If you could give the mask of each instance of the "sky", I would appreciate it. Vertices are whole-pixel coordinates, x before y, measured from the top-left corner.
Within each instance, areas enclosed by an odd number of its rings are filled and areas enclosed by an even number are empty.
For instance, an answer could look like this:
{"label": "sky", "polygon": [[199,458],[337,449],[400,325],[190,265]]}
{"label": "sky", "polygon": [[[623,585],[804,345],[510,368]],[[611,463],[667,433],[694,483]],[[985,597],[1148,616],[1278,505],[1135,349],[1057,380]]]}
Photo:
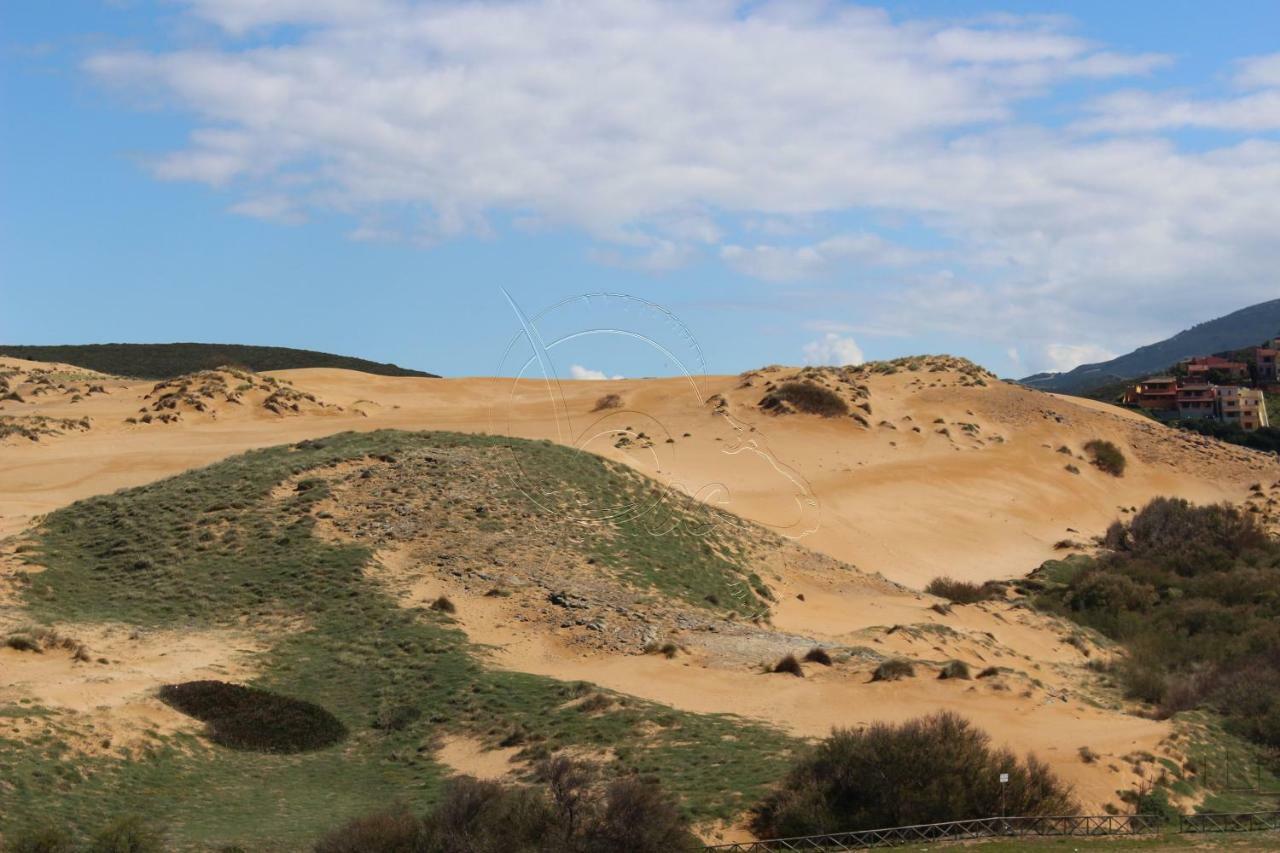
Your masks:
{"label": "sky", "polygon": [[207,341],[293,346],[372,358],[449,375],[512,373],[506,349],[525,321],[557,327],[557,369],[581,377],[736,372],[767,364],[846,363],[936,351],[964,355],[1010,377],[1106,359],[1249,304],[1280,297],[1280,5],[1273,0],[1082,2],[911,0],[899,3],[558,0],[0,0],[0,343]]}

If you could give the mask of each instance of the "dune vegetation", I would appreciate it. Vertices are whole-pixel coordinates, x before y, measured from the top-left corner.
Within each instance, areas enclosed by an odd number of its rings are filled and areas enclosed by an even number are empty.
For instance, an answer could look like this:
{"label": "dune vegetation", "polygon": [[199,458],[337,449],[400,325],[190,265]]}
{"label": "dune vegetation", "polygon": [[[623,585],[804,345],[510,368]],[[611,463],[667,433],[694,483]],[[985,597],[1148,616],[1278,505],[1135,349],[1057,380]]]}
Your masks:
{"label": "dune vegetation", "polygon": [[[174,688],[167,701],[205,718],[210,690],[252,698],[248,717],[213,720],[212,742],[185,731],[155,734],[138,755],[107,749],[89,755],[68,751],[58,715],[32,704],[0,707],[0,717],[48,719],[48,735],[32,739],[0,735],[0,832],[17,832],[27,816],[46,816],[84,836],[122,815],[138,813],[165,827],[174,846],[216,843],[307,844],[338,822],[399,800],[418,810],[438,802],[446,772],[429,746],[447,733],[463,733],[489,744],[518,745],[525,760],[537,761],[569,748],[587,754],[608,750],[601,782],[638,774],[658,780],[678,801],[687,818],[728,817],[756,798],[779,776],[796,742],[769,727],[729,717],[699,715],[544,677],[488,669],[443,609],[406,609],[364,575],[373,554],[365,545],[325,541],[314,535],[313,509],[329,491],[324,479],[306,476],[352,462],[392,468],[407,454],[464,454],[486,478],[493,498],[475,524],[516,523],[531,507],[511,481],[499,475],[512,441],[442,433],[383,432],[351,434],[253,452],[151,485],[78,502],[47,517],[31,556],[47,568],[29,577],[24,594],[30,617],[44,623],[124,622],[144,629],[253,629],[267,646],[251,693],[208,685]],[[737,567],[686,526],[658,539],[637,520],[618,524],[609,540],[585,544],[601,557],[599,569],[709,608],[705,596],[738,583]],[[609,504],[643,498],[655,484],[619,465],[544,442],[518,442],[525,471],[565,498]],[[284,749],[245,751],[244,727],[263,701],[303,703],[302,743],[285,731]],[[683,499],[667,504],[673,516],[697,518],[706,510]],[[605,694],[607,709],[581,709],[574,700],[592,692]],[[682,573],[653,573],[652,560],[681,562]],[[448,481],[421,485],[448,500]],[[272,491],[291,477],[298,483],[283,494]],[[349,736],[333,746],[337,733],[329,714]]]}

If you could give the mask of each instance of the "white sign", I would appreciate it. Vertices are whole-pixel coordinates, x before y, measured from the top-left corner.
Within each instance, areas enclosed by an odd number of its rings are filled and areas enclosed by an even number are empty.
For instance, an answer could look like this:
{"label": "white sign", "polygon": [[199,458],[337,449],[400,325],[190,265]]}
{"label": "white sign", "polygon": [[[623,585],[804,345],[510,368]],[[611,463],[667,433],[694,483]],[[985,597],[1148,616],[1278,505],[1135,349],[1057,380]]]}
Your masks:
{"label": "white sign", "polygon": [[1001,784],[1007,784],[1009,781],[1009,773],[1001,773],[999,780]]}

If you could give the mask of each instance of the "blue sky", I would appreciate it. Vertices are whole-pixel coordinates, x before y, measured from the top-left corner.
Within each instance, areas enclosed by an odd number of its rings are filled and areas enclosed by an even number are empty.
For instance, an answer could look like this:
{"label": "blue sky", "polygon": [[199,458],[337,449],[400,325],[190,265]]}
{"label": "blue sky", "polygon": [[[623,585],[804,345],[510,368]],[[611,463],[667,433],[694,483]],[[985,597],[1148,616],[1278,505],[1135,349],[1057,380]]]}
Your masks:
{"label": "blue sky", "polygon": [[[494,373],[517,326],[500,287],[531,312],[584,292],[621,292],[667,307],[689,327],[713,373],[774,363],[826,362],[942,351],[964,354],[1010,376],[1102,358],[1251,303],[1280,296],[1280,9],[1274,2],[1198,3],[905,2],[880,6],[833,3],[611,2],[416,3],[403,0],[0,1],[0,342],[19,343],[197,340],[272,344],[335,351],[456,375]],[[579,341],[565,360],[608,376],[671,372],[650,353],[597,339]],[[580,319],[626,325],[627,316]]]}

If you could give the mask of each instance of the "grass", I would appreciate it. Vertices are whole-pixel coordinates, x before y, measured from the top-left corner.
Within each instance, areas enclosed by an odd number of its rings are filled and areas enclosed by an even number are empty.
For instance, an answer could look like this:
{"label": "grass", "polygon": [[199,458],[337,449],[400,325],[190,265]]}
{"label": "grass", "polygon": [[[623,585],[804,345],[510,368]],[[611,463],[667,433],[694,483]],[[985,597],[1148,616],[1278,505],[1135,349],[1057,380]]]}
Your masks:
{"label": "grass", "polygon": [[[47,721],[48,736],[22,742],[0,735],[0,832],[21,814],[44,814],[83,834],[121,814],[137,812],[166,825],[177,849],[205,844],[279,845],[289,849],[308,843],[326,826],[398,799],[416,808],[436,801],[445,772],[425,745],[447,732],[462,732],[494,744],[518,729],[528,752],[545,754],[564,748],[615,751],[614,771],[657,776],[695,819],[729,818],[780,775],[797,742],[773,729],[726,716],[689,714],[629,697],[604,714],[583,714],[568,703],[584,694],[574,685],[524,673],[487,670],[444,613],[405,610],[363,575],[372,553],[363,545],[326,542],[313,536],[311,509],[328,491],[322,484],[274,501],[269,494],[278,483],[343,462],[433,449],[484,455],[514,450],[529,476],[598,500],[641,495],[648,480],[619,473],[602,460],[544,443],[442,433],[412,434],[385,431],[341,436],[252,452],[147,486],[79,502],[46,517],[35,558],[48,568],[31,578],[25,592],[30,617],[43,622],[114,621],[161,629],[260,627],[271,648],[259,657],[261,672],[251,686],[322,706],[352,733],[341,746],[292,755],[268,755],[224,749],[189,734],[156,735],[128,759],[116,749],[99,756],[73,755],[64,744],[67,724],[61,717]],[[659,543],[637,519],[622,519],[607,542],[587,541],[583,547],[636,582],[700,600],[707,590],[729,591],[743,577],[716,536],[676,532]],[[491,487],[528,513],[548,512],[530,504],[511,483],[496,477]],[[680,560],[684,570],[649,579],[661,560]],[[295,625],[290,631],[270,631],[275,624]]]}

